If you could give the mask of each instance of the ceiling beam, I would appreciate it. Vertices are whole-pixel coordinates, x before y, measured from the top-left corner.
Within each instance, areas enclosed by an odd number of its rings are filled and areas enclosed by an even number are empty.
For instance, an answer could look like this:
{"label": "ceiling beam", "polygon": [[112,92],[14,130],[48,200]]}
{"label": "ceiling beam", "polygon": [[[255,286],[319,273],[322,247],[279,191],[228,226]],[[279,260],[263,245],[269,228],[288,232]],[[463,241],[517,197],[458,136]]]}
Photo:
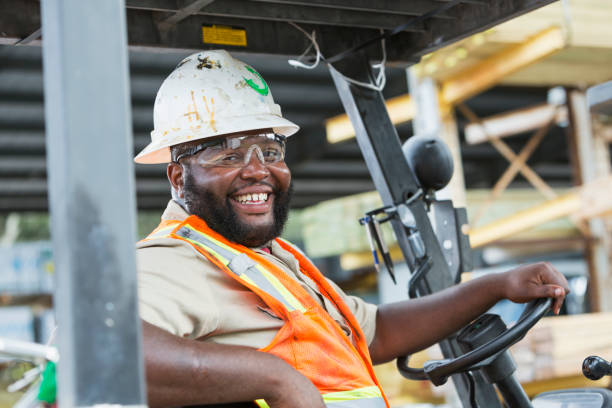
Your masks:
{"label": "ceiling beam", "polygon": [[[412,16],[393,14],[387,12],[379,12],[323,7],[315,7],[311,4],[307,5],[297,5],[289,3],[274,3],[237,0],[225,0],[212,3],[191,14],[192,15],[226,17],[234,18],[289,22],[304,24],[315,24],[380,29],[391,29],[407,22]],[[155,11],[174,12],[175,2],[169,0],[165,2],[155,1]],[[126,4],[129,9],[146,9],[140,0],[129,0]],[[424,32],[424,24],[418,24],[409,31]]]}
{"label": "ceiling beam", "polygon": [[[412,0],[408,2],[391,0],[379,0],[375,1],[367,0],[312,0],[308,1],[290,0],[253,0],[254,3],[267,4],[271,6],[299,6],[313,8],[320,8],[324,10],[359,11],[363,12],[401,15],[410,16],[418,16],[438,7],[447,0]],[[129,8],[151,9],[152,10],[162,11],[175,8],[177,3],[173,0],[127,0],[125,5]],[[445,18],[444,13],[440,18]]]}
{"label": "ceiling beam", "polygon": [[163,30],[169,29],[186,18],[196,13],[204,7],[211,4],[215,0],[194,0],[189,4],[175,11],[174,14],[166,18],[158,23],[160,28]]}

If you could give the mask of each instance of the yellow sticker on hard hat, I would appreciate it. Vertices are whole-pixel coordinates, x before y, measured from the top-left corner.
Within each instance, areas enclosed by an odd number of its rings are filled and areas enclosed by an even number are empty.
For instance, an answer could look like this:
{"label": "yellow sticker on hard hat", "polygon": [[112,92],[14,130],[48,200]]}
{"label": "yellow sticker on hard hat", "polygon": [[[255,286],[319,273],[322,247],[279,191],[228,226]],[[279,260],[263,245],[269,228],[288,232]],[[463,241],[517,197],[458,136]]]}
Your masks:
{"label": "yellow sticker on hard hat", "polygon": [[205,44],[218,44],[225,45],[246,47],[247,43],[246,30],[241,28],[236,28],[228,26],[222,26],[214,25],[210,26],[202,25],[202,39]]}
{"label": "yellow sticker on hard hat", "polygon": [[261,87],[255,83],[252,79],[248,79],[244,77],[243,78],[249,86],[260,94],[264,96],[267,96],[269,92],[269,89],[266,82],[265,81],[257,71],[250,67],[246,65],[245,64],[245,68],[250,72],[258,77],[261,81],[263,85],[263,87]]}

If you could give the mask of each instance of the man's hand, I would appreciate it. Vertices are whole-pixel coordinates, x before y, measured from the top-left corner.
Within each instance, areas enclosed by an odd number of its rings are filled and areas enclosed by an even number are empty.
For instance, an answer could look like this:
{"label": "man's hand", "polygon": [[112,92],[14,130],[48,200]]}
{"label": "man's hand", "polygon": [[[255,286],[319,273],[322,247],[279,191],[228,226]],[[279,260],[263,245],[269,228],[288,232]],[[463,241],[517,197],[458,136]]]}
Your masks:
{"label": "man's hand", "polygon": [[502,274],[502,281],[503,297],[517,303],[524,303],[539,298],[547,297],[554,298],[553,313],[558,314],[562,305],[565,296],[569,293],[569,289],[567,281],[563,275],[559,272],[548,262],[541,262],[535,264],[525,265],[510,271]]}
{"label": "man's hand", "polygon": [[569,292],[567,280],[547,262],[523,266],[511,271],[499,274],[489,274],[424,297],[379,306],[377,315],[375,336],[369,347],[372,360],[375,364],[385,362],[403,355],[407,355],[423,349],[449,336],[483,313],[500,300],[507,299],[516,302],[525,302],[543,297],[554,297],[553,312],[558,313],[565,296]]}

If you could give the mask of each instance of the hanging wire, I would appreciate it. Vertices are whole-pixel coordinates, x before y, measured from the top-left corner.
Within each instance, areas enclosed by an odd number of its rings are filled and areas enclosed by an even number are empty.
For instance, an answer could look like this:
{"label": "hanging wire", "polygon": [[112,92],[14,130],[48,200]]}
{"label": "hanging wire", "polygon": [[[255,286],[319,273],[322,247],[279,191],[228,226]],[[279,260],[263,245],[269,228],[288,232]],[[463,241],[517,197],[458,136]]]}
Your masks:
{"label": "hanging wire", "polygon": [[372,66],[374,68],[379,70],[376,76],[375,80],[375,84],[363,82],[348,77],[337,71],[343,79],[353,84],[369,89],[381,92],[384,88],[386,84],[386,76],[385,67],[387,55],[386,54],[386,48],[385,39],[382,37],[381,42],[382,53],[383,57],[380,63]]}
{"label": "hanging wire", "polygon": [[[316,31],[313,30],[311,35],[300,26],[293,22],[288,23],[303,33],[311,43],[307,49],[296,59],[291,59],[287,62],[292,66],[310,70],[315,68],[319,65],[320,61],[325,59],[321,52],[316,39]],[[386,77],[385,66],[387,58],[386,47],[386,41],[382,28],[380,31],[382,35],[381,38],[382,58],[381,62],[372,66],[374,69],[378,69],[374,84],[359,81],[339,73],[346,81],[356,85],[377,91],[382,91],[386,84]],[[300,60],[314,47],[316,53],[315,62],[309,66]]]}
{"label": "hanging wire", "polygon": [[[295,23],[291,21],[288,23],[300,31],[309,39],[311,43],[307,49],[299,56],[297,60],[293,59],[289,59],[288,62],[291,66],[297,67],[310,70],[315,68],[319,65],[322,55],[320,51],[319,46],[316,40],[316,31],[313,29],[312,34],[308,34],[305,30]],[[316,58],[314,63],[310,65],[305,64],[300,60],[314,47],[316,54]]]}
{"label": "hanging wire", "polygon": [[[299,30],[310,40],[311,44],[300,56],[297,60],[291,59],[287,61],[291,66],[307,69],[313,69],[317,67],[321,60],[330,65],[375,43],[380,39],[382,50],[383,58],[380,64],[377,64],[372,67],[380,69],[375,79],[375,84],[358,81],[347,77],[339,73],[346,81],[356,85],[377,91],[382,91],[386,83],[385,67],[386,59],[386,39],[396,35],[417,24],[425,21],[459,4],[462,0],[451,0],[440,6],[410,20],[406,23],[387,31],[380,29],[380,35],[357,45],[329,58],[325,58],[320,51],[319,45],[316,40],[316,32],[313,30],[312,34],[309,34],[303,29],[295,23],[290,21],[289,24]],[[305,64],[301,60],[312,48],[313,46],[316,52],[316,57],[314,63],[310,65]]]}

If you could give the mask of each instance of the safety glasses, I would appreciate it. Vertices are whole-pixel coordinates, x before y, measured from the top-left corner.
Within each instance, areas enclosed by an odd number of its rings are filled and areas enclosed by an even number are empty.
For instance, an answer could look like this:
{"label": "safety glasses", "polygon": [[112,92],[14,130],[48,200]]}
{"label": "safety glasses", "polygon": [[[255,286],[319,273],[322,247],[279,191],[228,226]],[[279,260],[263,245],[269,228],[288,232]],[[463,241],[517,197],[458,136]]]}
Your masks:
{"label": "safety glasses", "polygon": [[246,166],[250,161],[254,152],[262,164],[267,165],[277,163],[284,160],[285,154],[285,137],[272,133],[264,133],[255,135],[227,137],[222,139],[206,142],[196,146],[177,156],[174,161],[178,163],[183,158],[189,156],[195,156],[196,163],[205,167],[232,167],[237,168]]}

